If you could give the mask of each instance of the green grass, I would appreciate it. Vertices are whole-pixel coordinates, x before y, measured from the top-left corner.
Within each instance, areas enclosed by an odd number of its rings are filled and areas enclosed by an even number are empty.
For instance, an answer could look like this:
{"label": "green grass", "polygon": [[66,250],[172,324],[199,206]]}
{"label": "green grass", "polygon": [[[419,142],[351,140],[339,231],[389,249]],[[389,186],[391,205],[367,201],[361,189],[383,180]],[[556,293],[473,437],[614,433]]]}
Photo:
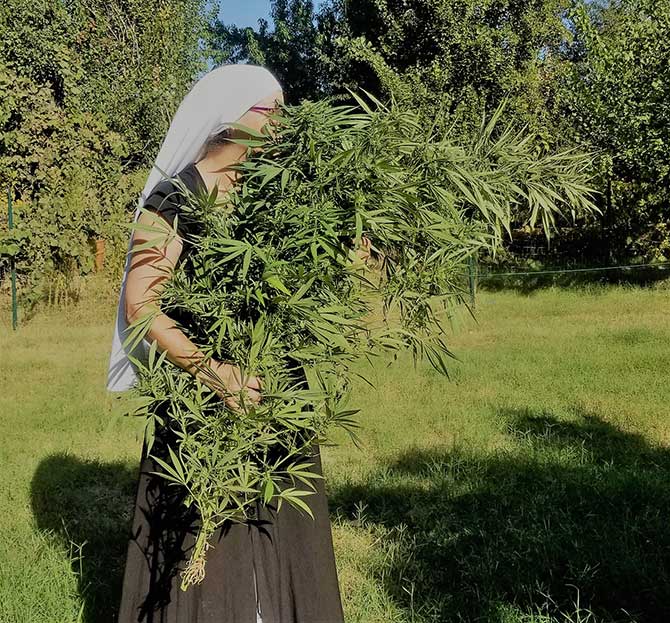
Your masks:
{"label": "green grass", "polygon": [[[455,327],[451,343],[461,362],[453,362],[449,381],[422,364],[416,371],[405,355],[389,366],[360,367],[376,387],[357,381],[352,403],[359,407],[365,451],[358,451],[340,430],[335,438],[343,445],[323,448],[336,554],[347,623],[411,623],[477,621],[500,623],[657,622],[670,620],[670,407],[670,293],[660,288],[599,287],[595,288],[484,292],[479,298],[478,325],[462,315]],[[40,313],[13,335],[6,312],[0,321],[1,500],[0,515],[0,622],[5,623],[113,623],[121,581],[141,443],[141,422],[119,416],[104,386],[115,299],[107,290],[66,310]]]}

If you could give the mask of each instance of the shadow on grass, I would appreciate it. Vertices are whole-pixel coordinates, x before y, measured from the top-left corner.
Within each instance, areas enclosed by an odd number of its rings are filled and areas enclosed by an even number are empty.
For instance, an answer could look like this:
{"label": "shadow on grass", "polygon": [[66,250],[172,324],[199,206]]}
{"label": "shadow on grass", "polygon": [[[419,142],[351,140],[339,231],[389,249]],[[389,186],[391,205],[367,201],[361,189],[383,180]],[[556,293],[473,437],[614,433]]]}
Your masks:
{"label": "shadow on grass", "polygon": [[118,608],[127,547],[132,519],[132,509],[137,481],[137,471],[120,462],[104,464],[93,461],[85,461],[67,454],[54,454],[41,461],[31,482],[31,498],[34,516],[40,529],[52,532],[68,547],[71,542],[83,545],[79,591],[85,601],[83,623],[105,623],[114,621]]}
{"label": "shadow on grass", "polygon": [[[625,433],[592,414],[575,409],[574,421],[560,420],[549,412],[502,410],[498,413],[513,441],[513,449],[485,454],[456,449],[442,451],[410,449],[360,485],[343,485],[330,496],[333,509],[348,517],[356,517],[356,503],[364,502],[364,519],[372,529],[378,524],[391,552],[382,575],[385,589],[404,608],[413,610],[418,621],[477,621],[496,622],[525,620],[528,615],[541,613],[560,621],[593,620],[576,617],[576,603],[603,621],[669,622],[670,618],[670,451],[649,446],[641,436]],[[411,605],[407,588],[414,586]],[[572,613],[574,618],[562,618],[564,612]]]}
{"label": "shadow on grass", "polygon": [[650,287],[659,282],[670,279],[670,266],[663,268],[650,267],[587,272],[557,273],[516,276],[496,276],[492,274],[482,275],[478,280],[477,287],[481,290],[495,292],[510,290],[528,296],[540,290],[552,287],[571,289],[587,288],[612,285],[627,285],[641,287]]}

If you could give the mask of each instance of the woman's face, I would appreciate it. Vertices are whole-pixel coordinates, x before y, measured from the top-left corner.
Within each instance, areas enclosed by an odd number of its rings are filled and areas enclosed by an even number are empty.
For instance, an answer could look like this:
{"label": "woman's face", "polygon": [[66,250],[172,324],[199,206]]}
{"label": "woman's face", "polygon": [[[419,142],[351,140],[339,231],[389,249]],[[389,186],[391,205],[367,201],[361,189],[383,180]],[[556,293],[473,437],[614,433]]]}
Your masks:
{"label": "woman's face", "polygon": [[[260,132],[265,125],[269,123],[272,134],[272,123],[268,116],[272,111],[256,110],[249,110],[238,119],[238,123],[245,125],[255,130]],[[279,89],[258,102],[254,105],[268,107],[275,107],[280,103],[284,103],[282,90]]]}
{"label": "woman's face", "polygon": [[[238,160],[242,160],[246,158],[246,148],[242,148],[225,140],[209,149],[206,155],[210,160],[219,162],[229,161],[232,157]],[[273,128],[274,124],[267,116],[273,111],[259,110],[248,110],[235,121],[260,133],[264,126],[269,124],[270,134],[274,137],[274,133]],[[284,102],[281,88],[255,103],[255,105],[274,108],[280,103]],[[254,138],[240,129],[235,128],[229,136],[235,139],[249,139]],[[263,148],[259,147],[254,147],[250,149],[252,153],[258,153]]]}

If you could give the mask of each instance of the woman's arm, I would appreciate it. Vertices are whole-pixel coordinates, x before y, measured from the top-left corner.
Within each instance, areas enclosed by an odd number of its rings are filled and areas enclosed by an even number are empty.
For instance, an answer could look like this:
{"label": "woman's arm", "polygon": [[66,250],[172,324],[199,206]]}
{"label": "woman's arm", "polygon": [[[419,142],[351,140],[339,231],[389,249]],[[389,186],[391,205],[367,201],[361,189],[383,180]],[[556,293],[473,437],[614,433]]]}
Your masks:
{"label": "woman's arm", "polygon": [[[178,235],[169,241],[167,233],[165,243],[133,251],[125,288],[125,312],[127,321],[131,323],[150,313],[156,313],[147,333],[147,340],[155,340],[159,349],[167,352],[167,359],[189,372],[220,395],[231,409],[239,409],[239,403],[234,395],[244,386],[250,400],[257,404],[260,400],[260,380],[252,375],[243,382],[240,369],[236,366],[207,359],[204,354],[179,328],[175,322],[160,310],[159,299],[166,282],[170,277],[183,249],[183,241]],[[138,218],[138,223],[156,229],[166,229],[165,221],[159,215],[143,211]],[[133,232],[132,249],[157,238],[156,234],[144,232],[138,229]],[[209,367],[219,379],[213,378],[204,372]]]}

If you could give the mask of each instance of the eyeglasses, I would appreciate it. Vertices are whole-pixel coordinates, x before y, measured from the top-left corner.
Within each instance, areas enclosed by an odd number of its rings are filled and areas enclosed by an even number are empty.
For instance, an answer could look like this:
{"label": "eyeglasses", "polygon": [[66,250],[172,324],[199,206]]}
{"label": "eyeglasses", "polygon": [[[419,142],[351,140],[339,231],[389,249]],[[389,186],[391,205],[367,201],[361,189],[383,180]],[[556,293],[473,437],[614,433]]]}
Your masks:
{"label": "eyeglasses", "polygon": [[255,106],[253,106],[248,110],[260,111],[264,110],[273,111],[277,109],[276,107]]}

